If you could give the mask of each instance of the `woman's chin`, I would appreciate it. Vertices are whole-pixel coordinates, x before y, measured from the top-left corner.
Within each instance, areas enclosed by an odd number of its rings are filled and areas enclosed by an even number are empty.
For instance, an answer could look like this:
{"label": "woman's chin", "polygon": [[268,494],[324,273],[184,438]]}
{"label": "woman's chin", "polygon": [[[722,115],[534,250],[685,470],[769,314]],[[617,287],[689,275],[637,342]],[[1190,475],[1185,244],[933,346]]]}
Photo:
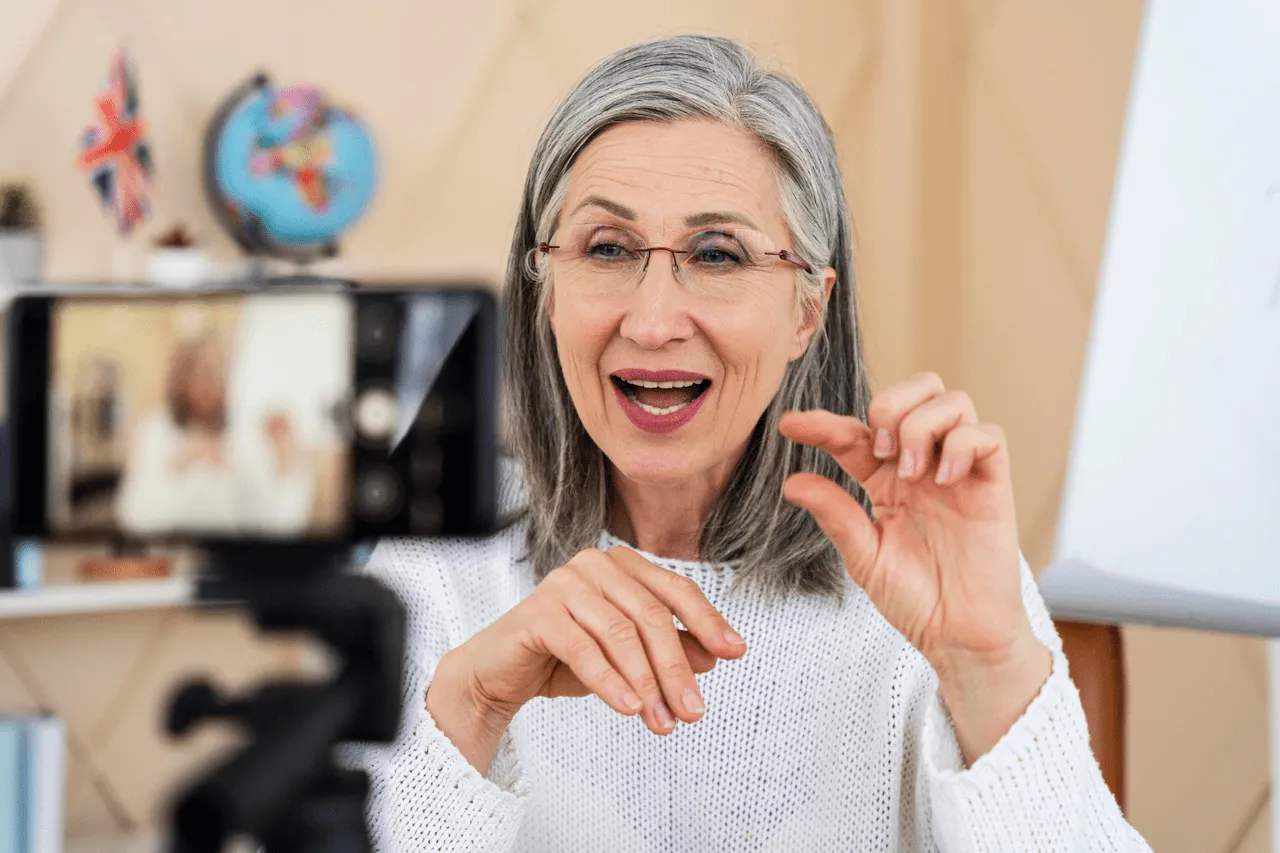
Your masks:
{"label": "woman's chin", "polygon": [[671,487],[688,483],[707,467],[697,465],[689,455],[674,453],[669,449],[660,453],[629,453],[624,455],[610,456],[609,460],[616,472],[626,479],[637,484],[656,487]]}

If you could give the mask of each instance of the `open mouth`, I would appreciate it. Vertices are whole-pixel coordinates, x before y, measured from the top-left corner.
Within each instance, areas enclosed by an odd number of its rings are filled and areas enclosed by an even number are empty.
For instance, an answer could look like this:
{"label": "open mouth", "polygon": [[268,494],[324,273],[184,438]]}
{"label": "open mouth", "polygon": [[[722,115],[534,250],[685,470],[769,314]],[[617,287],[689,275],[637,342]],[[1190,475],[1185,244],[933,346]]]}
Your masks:
{"label": "open mouth", "polygon": [[614,373],[610,378],[615,386],[627,399],[647,414],[658,417],[672,415],[688,407],[711,387],[711,381],[707,378],[684,375],[680,378],[642,378],[632,375],[625,377]]}

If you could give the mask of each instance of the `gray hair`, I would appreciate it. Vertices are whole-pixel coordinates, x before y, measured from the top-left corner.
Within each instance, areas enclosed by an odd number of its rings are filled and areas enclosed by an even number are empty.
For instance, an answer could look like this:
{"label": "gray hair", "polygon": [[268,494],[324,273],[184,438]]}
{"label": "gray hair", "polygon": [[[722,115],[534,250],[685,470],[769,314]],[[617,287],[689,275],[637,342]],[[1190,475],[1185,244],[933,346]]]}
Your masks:
{"label": "gray hair", "polygon": [[810,470],[835,480],[868,505],[863,491],[827,454],[784,440],[777,430],[781,415],[788,410],[821,408],[866,419],[869,394],[857,327],[851,224],[831,132],[810,98],[790,78],[762,69],[743,45],[725,38],[680,35],[632,46],[607,57],[588,73],[558,107],[541,136],[531,160],[506,272],[507,325],[506,394],[511,445],[523,469],[526,489],[528,557],[538,580],[581,550],[595,545],[606,521],[610,497],[606,462],[580,421],[564,381],[547,312],[548,275],[531,261],[539,244],[551,239],[565,199],[571,167],[584,147],[606,129],[625,122],[706,118],[724,122],[756,136],[773,154],[778,164],[781,207],[797,252],[816,268],[813,276],[797,271],[797,296],[821,294],[823,266],[833,266],[837,277],[820,327],[803,356],[789,364],[779,390],[754,429],[746,451],[702,526],[698,551],[703,561],[735,565],[734,585],[753,584],[768,597],[803,594],[841,597],[845,575],[838,553],[807,512],[782,499],[782,483],[791,473]]}

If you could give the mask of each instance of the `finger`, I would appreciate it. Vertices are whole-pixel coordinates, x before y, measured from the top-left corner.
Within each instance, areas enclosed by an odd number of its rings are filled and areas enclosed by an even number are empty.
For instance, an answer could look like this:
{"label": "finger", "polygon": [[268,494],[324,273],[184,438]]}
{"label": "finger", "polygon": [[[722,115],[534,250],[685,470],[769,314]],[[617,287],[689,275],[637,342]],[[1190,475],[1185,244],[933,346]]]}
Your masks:
{"label": "finger", "polygon": [[712,670],[720,658],[714,653],[707,649],[698,638],[687,630],[682,629],[677,632],[686,656],[693,671],[699,675]]}
{"label": "finger", "polygon": [[1006,482],[1010,475],[1005,437],[1002,429],[994,424],[974,424],[960,426],[949,433],[943,443],[938,471],[934,481],[943,485],[955,484],[972,475],[989,482]]}
{"label": "finger", "polygon": [[903,479],[916,480],[921,479],[933,469],[939,446],[951,430],[963,424],[977,424],[977,414],[973,403],[966,393],[958,391],[948,391],[930,399],[908,412],[901,422],[898,432],[899,455],[898,476]]}
{"label": "finger", "polygon": [[[665,706],[665,695],[650,660],[650,656],[635,621],[594,590],[583,585],[579,593],[566,596],[564,604],[569,613],[594,639],[612,664],[623,676],[639,696],[645,709],[645,723],[656,733],[665,733],[675,726],[669,711],[665,715],[658,709]],[[695,684],[692,670],[677,636],[676,644],[688,670],[687,681]]]}
{"label": "finger", "polygon": [[868,423],[874,437],[873,452],[876,458],[882,460],[897,457],[899,450],[898,437],[899,425],[906,414],[928,400],[940,395],[946,390],[940,377],[933,373],[919,373],[909,379],[891,385],[874,395],[869,406]]}
{"label": "finger", "polygon": [[822,530],[835,545],[843,560],[848,574],[854,582],[865,589],[870,570],[874,565],[879,545],[879,534],[860,503],[843,488],[827,478],[808,472],[791,475],[784,483],[783,494],[785,498],[810,512]]}
{"label": "finger", "polygon": [[723,659],[737,659],[746,652],[746,644],[725,618],[706,598],[700,587],[691,580],[654,564],[629,548],[616,547],[607,552],[618,568],[624,571],[668,607],[674,615],[707,649]]}
{"label": "finger", "polygon": [[[633,577],[616,567],[593,566],[593,580],[599,582],[599,594],[608,600],[631,621],[631,629],[642,642],[645,655],[644,677],[650,679],[639,692],[659,727],[654,730],[665,734],[666,723],[674,716],[688,723],[699,721],[705,712],[705,704],[675,624],[671,609]],[[640,670],[637,662],[629,661],[628,666]],[[605,650],[612,655],[611,644]]]}
{"label": "finger", "polygon": [[707,672],[713,669],[719,658],[708,650],[688,631],[680,630],[679,637],[690,665],[695,673],[700,674]]}
{"label": "finger", "polygon": [[838,415],[824,410],[786,412],[780,420],[779,429],[782,435],[791,440],[824,450],[834,458],[844,471],[860,483],[864,483],[881,465],[872,453],[871,432],[863,422],[854,417]]}
{"label": "finger", "polygon": [[594,638],[565,610],[558,610],[540,623],[536,636],[549,653],[568,666],[583,685],[619,713],[630,716],[641,711],[643,705],[629,683],[611,664]]}

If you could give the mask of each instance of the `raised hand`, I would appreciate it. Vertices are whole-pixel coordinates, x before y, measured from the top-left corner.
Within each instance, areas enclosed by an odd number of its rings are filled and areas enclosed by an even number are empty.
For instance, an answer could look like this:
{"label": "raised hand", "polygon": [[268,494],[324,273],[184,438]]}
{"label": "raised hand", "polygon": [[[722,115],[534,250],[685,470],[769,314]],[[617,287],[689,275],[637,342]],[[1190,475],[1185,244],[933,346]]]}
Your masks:
{"label": "raised hand", "polygon": [[887,619],[935,668],[967,758],[985,753],[1019,716],[1050,672],[1050,654],[1033,634],[1021,597],[1018,544],[1007,445],[1000,427],[980,422],[971,399],[961,392],[946,390],[937,375],[923,374],[887,388],[873,398],[867,422],[822,411],[788,413],[781,421],[781,432],[790,439],[826,450],[866,490],[873,506],[873,519],[849,493],[829,479],[810,473],[795,474],[784,484],[784,497],[809,511],[838,548],[848,573]]}

